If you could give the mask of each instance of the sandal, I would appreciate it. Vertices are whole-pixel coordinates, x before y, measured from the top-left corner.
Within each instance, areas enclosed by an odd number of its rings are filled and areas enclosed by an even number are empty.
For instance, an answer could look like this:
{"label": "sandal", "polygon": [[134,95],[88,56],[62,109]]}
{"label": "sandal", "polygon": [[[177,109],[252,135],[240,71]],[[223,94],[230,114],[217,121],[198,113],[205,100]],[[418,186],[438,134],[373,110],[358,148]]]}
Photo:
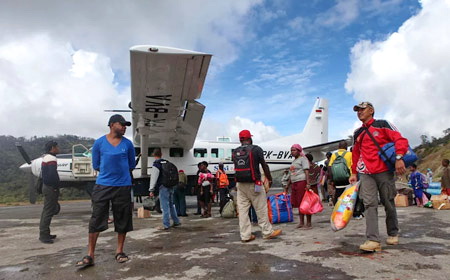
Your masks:
{"label": "sandal", "polygon": [[115,256],[116,261],[119,263],[123,263],[128,261],[129,259],[129,258],[125,253],[121,252],[122,253],[117,253]]}
{"label": "sandal", "polygon": [[163,226],[159,226],[158,225],[157,230],[169,230],[168,226],[167,228]]}
{"label": "sandal", "polygon": [[94,265],[94,261],[92,257],[88,255],[85,255],[81,260],[76,263],[76,267],[86,268],[87,267],[92,266]]}

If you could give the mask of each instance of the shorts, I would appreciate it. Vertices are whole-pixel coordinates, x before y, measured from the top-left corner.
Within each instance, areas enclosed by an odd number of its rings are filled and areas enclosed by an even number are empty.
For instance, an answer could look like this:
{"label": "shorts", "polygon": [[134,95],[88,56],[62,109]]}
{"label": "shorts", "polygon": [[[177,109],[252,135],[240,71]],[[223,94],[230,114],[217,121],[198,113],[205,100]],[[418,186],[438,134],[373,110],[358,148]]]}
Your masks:
{"label": "shorts", "polygon": [[111,186],[95,185],[92,194],[92,208],[93,206],[92,215],[89,224],[89,233],[101,232],[108,229],[108,220],[109,216],[110,202],[112,203],[112,207],[115,231],[119,233],[126,233],[133,230],[132,217],[131,186]]}
{"label": "shorts", "polygon": [[297,208],[299,207],[305,193],[306,187],[306,180],[302,180],[304,181],[300,181],[294,182],[292,183],[291,202],[293,208]]}

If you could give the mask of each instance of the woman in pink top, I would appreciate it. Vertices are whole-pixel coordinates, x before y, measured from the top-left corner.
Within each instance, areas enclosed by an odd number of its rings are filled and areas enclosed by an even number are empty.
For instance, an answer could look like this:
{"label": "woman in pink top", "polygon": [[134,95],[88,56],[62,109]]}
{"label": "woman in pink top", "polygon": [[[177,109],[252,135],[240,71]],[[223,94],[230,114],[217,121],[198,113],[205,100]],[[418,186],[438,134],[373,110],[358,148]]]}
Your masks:
{"label": "woman in pink top", "polygon": [[[294,144],[291,148],[291,155],[295,158],[292,163],[289,170],[289,184],[291,187],[291,203],[293,208],[299,208],[302,200],[306,190],[310,188],[309,175],[309,168],[310,168],[308,159],[304,155],[302,147],[298,144]],[[301,214],[299,209],[299,214],[300,220],[298,228],[311,229],[311,215],[306,215],[307,219],[306,227],[304,221],[304,214]]]}

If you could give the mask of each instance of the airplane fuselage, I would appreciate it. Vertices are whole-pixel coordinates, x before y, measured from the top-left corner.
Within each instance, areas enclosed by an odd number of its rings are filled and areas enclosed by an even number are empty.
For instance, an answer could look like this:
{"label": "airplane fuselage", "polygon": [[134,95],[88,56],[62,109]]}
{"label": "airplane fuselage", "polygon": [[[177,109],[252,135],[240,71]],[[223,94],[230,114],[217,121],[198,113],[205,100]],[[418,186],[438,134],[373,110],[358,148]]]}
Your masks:
{"label": "airplane fuselage", "polygon": [[[231,158],[233,149],[237,148],[241,144],[236,142],[197,141],[196,140],[194,147],[187,151],[177,148],[162,148],[163,157],[176,165],[179,169],[183,169],[188,176],[197,174],[198,169],[197,164],[203,161],[209,162],[208,170],[215,173],[218,169],[219,162],[224,163],[224,168],[227,174],[234,174],[234,165]],[[264,158],[268,164],[271,171],[274,171],[289,167],[293,159],[290,153],[289,147],[263,147],[262,145]],[[58,165],[57,169],[61,181],[91,181],[95,180],[96,176],[76,176],[72,171],[72,154],[58,155],[57,161]],[[35,176],[39,176],[41,170],[42,158],[38,158],[32,161],[31,165],[24,164],[21,168],[24,170],[31,167],[31,171]],[[142,178],[141,166],[140,161],[133,173],[134,178]],[[148,157],[148,169],[147,174],[150,174],[150,170],[153,164],[154,158]],[[150,147],[150,155],[152,150]]]}

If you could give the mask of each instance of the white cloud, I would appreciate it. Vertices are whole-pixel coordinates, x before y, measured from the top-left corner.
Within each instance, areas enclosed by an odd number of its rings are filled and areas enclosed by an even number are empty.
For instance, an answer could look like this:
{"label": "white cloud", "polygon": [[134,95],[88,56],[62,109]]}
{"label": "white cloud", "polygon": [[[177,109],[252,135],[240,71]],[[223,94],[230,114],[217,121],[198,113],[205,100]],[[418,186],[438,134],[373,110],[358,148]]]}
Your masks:
{"label": "white cloud", "polygon": [[358,4],[359,4],[358,0],[338,0],[335,6],[326,12],[320,15],[316,21],[316,25],[317,24],[329,27],[333,27],[342,28],[347,26],[355,20],[359,15],[359,8]]}
{"label": "white cloud", "polygon": [[445,0],[422,0],[423,9],[417,15],[410,18],[398,30],[383,41],[376,42],[362,41],[356,44],[351,50],[351,69],[346,84],[346,88],[358,101],[369,100],[373,102],[377,111],[376,116],[385,118],[393,122],[409,140],[413,144],[419,144],[419,135],[424,134],[440,136],[443,130],[449,127],[450,109],[450,68],[448,62],[450,58],[450,37],[446,35],[450,26],[450,2]]}
{"label": "white cloud", "polygon": [[[0,122],[2,133],[17,136],[52,135],[65,133],[96,137],[105,132],[107,119],[110,114],[104,113],[103,109],[126,109],[130,98],[129,89],[129,47],[139,44],[165,45],[207,52],[214,54],[209,76],[237,58],[239,54],[239,46],[252,38],[252,30],[249,24],[253,18],[248,16],[252,9],[261,4],[263,0],[221,1],[177,1],[173,0],[159,1],[134,1],[125,3],[117,0],[108,1],[108,5],[98,1],[63,1],[45,0],[44,1],[7,1],[0,10],[0,28],[6,32],[0,32],[0,97],[3,101],[0,105]],[[278,12],[266,17],[274,17],[282,15]]]}
{"label": "white cloud", "polygon": [[[69,134],[77,134],[87,136],[99,136],[106,131],[106,125],[109,114],[103,113],[104,109],[125,108],[129,97],[121,94],[115,89],[113,82],[114,77],[109,59],[103,55],[79,50],[75,51],[67,43],[56,41],[47,35],[36,35],[29,38],[0,46],[0,73],[6,73],[0,81],[0,97],[3,101],[0,105],[2,133],[18,136]],[[97,135],[91,135],[95,130]]]}

